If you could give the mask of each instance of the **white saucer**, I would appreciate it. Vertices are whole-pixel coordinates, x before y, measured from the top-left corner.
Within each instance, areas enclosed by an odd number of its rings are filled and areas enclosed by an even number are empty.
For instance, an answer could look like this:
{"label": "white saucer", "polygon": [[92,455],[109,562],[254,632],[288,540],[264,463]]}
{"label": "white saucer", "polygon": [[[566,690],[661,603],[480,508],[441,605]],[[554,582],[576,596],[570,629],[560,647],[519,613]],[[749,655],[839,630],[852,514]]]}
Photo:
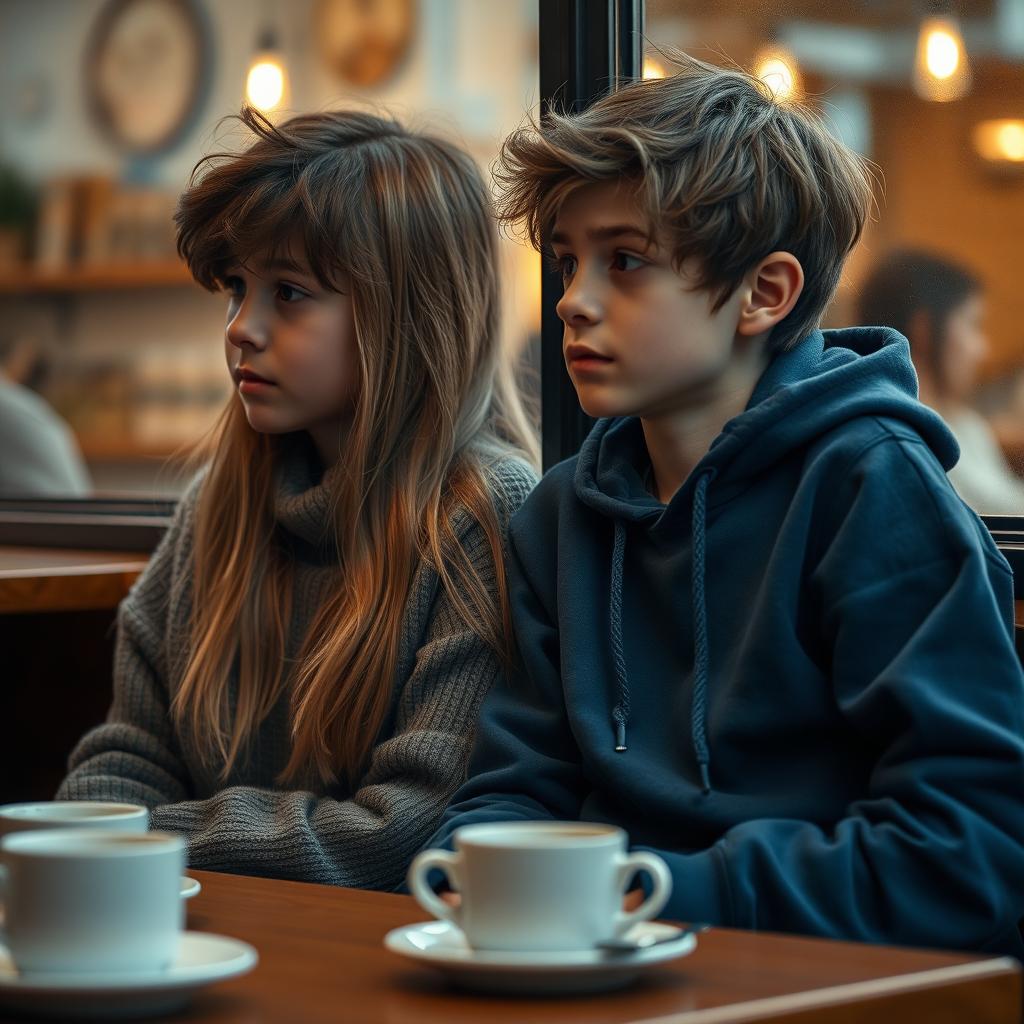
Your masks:
{"label": "white saucer", "polygon": [[636,925],[626,935],[631,938],[652,934],[658,939],[667,939],[674,931],[680,935],[678,939],[631,952],[608,952],[596,949],[561,952],[505,952],[472,950],[460,929],[449,923],[436,920],[394,929],[384,939],[386,947],[397,954],[422,962],[447,974],[457,985],[482,991],[534,995],[561,994],[604,991],[623,986],[654,965],[689,954],[696,947],[696,936],[670,925],[650,921]]}
{"label": "white saucer", "polygon": [[39,973],[19,974],[6,948],[0,945],[0,1007],[51,1016],[104,1019],[171,1012],[184,1006],[193,992],[201,986],[248,972],[258,961],[257,951],[248,944],[232,938],[207,933],[185,932],[176,960],[165,971],[130,974]]}

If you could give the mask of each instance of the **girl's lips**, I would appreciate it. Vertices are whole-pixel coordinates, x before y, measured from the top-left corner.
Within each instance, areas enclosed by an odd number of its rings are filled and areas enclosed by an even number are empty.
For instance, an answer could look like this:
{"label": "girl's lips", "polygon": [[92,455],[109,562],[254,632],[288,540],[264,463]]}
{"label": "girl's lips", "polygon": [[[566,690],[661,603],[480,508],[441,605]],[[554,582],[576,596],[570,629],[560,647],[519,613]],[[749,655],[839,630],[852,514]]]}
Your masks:
{"label": "girl's lips", "polygon": [[249,377],[242,377],[239,382],[238,387],[239,392],[243,394],[258,394],[265,393],[277,385],[259,378]]}

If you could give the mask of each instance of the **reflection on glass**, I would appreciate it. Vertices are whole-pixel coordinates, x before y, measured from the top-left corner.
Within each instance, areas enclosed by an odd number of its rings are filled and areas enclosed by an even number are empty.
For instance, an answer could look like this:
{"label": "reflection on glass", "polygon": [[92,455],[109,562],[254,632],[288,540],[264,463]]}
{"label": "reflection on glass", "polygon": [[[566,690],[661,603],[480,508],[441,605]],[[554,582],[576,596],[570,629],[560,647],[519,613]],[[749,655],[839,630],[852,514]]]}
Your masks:
{"label": "reflection on glass", "polygon": [[[209,429],[232,389],[223,361],[225,304],[196,286],[175,253],[171,215],[196,161],[215,147],[234,152],[241,143],[221,121],[245,102],[247,71],[273,50],[276,70],[255,75],[253,101],[275,108],[275,121],[296,112],[358,106],[388,108],[419,127],[435,129],[469,150],[486,170],[501,141],[537,102],[537,0],[455,3],[444,0],[398,0],[372,4],[325,0],[300,5],[197,1],[210,35],[206,66],[188,80],[207,82],[187,123],[163,149],[141,156],[118,148],[80,98],[98,59],[86,44],[112,0],[82,0],[58,5],[9,0],[13,13],[0,36],[0,62],[10,101],[0,122],[0,347],[29,344],[48,354],[50,374],[27,403],[71,427],[67,450],[80,450],[88,476],[66,476],[58,489],[69,495],[89,486],[100,495],[171,497],[185,484],[185,454]],[[539,260],[526,246],[504,239],[504,331],[509,345],[523,352],[539,328]],[[190,35],[161,20],[143,42],[155,52],[189,54],[200,64],[204,50]],[[122,97],[146,123],[164,124],[177,108],[166,109],[172,89],[136,89]],[[11,447],[8,429],[0,425],[0,454]],[[525,375],[524,386],[539,393],[537,378]]]}
{"label": "reflection on glass", "polygon": [[984,329],[984,296],[982,282],[965,268],[925,252],[908,250],[894,253],[879,261],[863,285],[857,306],[861,323],[893,326],[908,338],[919,381],[920,399],[940,413],[952,430],[961,449],[960,461],[948,474],[963,499],[980,513],[1024,513],[1024,481],[1013,472],[986,420],[971,404],[975,396],[978,371],[990,348]]}
{"label": "reflection on glass", "polygon": [[[874,215],[847,266],[845,277],[822,326],[843,327],[865,321],[890,324],[910,335],[924,399],[941,411],[959,439],[963,456],[950,477],[968,502],[986,514],[1024,514],[1024,364],[1024,339],[1017,312],[1024,241],[1024,23],[1015,0],[991,3],[950,3],[937,21],[909,0],[880,4],[855,4],[833,0],[787,0],[759,7],[756,18],[743,0],[648,0],[646,33],[654,59],[675,46],[712,63],[757,71],[763,56],[774,48],[787,50],[804,86],[798,100],[813,106],[842,140],[873,162],[877,172]],[[859,294],[885,275],[889,254],[922,253],[950,267],[969,268],[959,308],[931,309],[918,295],[914,327],[897,322],[905,295],[897,305],[868,315],[857,308]]]}

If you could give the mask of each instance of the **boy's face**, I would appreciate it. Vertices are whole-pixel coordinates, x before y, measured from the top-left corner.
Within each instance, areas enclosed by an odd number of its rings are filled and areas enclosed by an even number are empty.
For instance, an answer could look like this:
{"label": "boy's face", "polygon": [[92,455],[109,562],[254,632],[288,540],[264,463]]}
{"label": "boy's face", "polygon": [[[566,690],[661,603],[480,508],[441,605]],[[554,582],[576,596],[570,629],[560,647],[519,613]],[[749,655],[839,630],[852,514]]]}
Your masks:
{"label": "boy's face", "polygon": [[593,183],[578,190],[563,204],[552,233],[552,249],[562,274],[565,289],[556,311],[564,323],[563,354],[583,410],[594,417],[633,416],[651,419],[672,415],[702,401],[728,374],[739,314],[738,291],[714,314],[710,292],[693,289],[694,267],[689,260],[677,271],[663,239],[649,240],[629,183]]}
{"label": "boy's face", "polygon": [[259,432],[277,434],[305,430],[311,435],[326,466],[336,462],[341,434],[352,409],[358,378],[355,335],[351,295],[324,290],[303,260],[293,254],[274,264],[263,258],[254,259],[247,268],[237,264],[228,268],[224,278],[225,290],[229,295],[225,341],[227,363],[250,425]]}

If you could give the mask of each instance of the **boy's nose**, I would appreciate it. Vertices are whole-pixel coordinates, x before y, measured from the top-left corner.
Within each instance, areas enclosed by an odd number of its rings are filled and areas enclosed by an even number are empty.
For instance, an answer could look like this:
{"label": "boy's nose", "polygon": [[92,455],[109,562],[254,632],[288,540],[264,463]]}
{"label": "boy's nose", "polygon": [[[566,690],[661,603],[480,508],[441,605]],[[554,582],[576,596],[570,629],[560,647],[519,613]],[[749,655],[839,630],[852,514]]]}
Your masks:
{"label": "boy's nose", "polygon": [[264,318],[260,316],[253,302],[247,298],[238,304],[233,316],[228,321],[225,332],[228,342],[239,348],[248,345],[253,348],[262,349],[266,347],[268,336]]}
{"label": "boy's nose", "polygon": [[601,308],[600,303],[593,289],[586,287],[581,279],[582,275],[578,274],[569,282],[556,306],[557,315],[567,326],[582,327],[599,322],[601,318]]}

